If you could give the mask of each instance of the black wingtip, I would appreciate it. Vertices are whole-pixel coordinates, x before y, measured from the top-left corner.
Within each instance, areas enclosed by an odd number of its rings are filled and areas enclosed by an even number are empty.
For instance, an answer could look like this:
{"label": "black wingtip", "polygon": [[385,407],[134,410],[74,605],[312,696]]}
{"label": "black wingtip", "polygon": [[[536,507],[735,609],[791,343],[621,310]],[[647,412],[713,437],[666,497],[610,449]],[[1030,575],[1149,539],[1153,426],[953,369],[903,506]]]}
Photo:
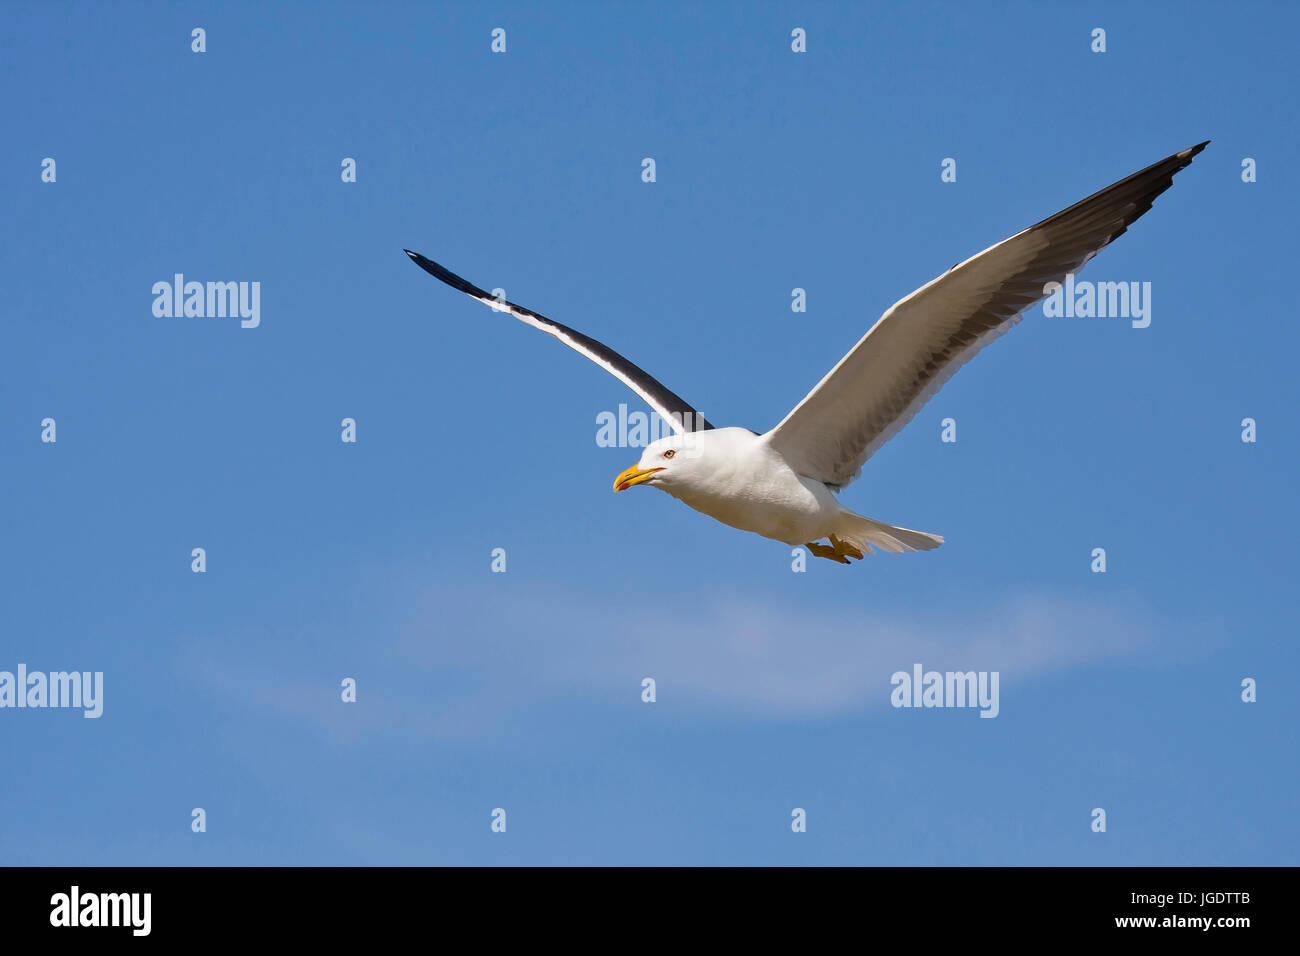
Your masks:
{"label": "black wingtip", "polygon": [[485,291],[446,269],[437,263],[406,248],[404,251],[413,262],[427,272],[452,287],[466,294],[480,299],[491,298]]}

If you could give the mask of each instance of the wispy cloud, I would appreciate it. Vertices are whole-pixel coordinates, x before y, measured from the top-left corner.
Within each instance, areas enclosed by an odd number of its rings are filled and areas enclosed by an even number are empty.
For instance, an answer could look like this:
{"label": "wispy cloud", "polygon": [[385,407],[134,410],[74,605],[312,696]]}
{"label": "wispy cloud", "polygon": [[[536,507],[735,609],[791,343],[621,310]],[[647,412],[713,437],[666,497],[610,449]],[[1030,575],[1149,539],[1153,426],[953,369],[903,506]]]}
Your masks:
{"label": "wispy cloud", "polygon": [[1000,671],[1003,686],[1074,666],[1130,655],[1149,645],[1162,628],[1140,609],[1099,605],[1044,596],[1024,596],[965,611],[865,610],[851,606],[805,608],[765,598],[703,595],[676,596],[657,613],[632,616],[616,601],[575,594],[498,591],[473,596],[432,586],[407,599],[410,614],[387,638],[338,633],[321,637],[331,651],[363,639],[370,643],[364,658],[383,661],[360,679],[361,706],[340,705],[337,675],[315,673],[322,665],[297,666],[291,670],[232,670],[229,663],[188,657],[183,669],[202,675],[213,692],[252,710],[275,711],[308,720],[344,744],[379,732],[447,739],[486,737],[530,708],[558,700],[615,700],[639,694],[642,677],[654,677],[659,697],[675,715],[735,718],[814,718],[888,706],[891,674],[920,662],[928,669]]}
{"label": "wispy cloud", "polygon": [[506,701],[576,693],[604,696],[625,694],[645,676],[656,678],[661,697],[672,696],[676,710],[719,712],[721,702],[738,714],[826,715],[887,703],[890,675],[917,662],[940,669],[998,670],[1010,681],[1132,652],[1147,643],[1157,630],[1142,612],[1030,595],[964,613],[874,611],[845,607],[796,608],[776,601],[743,597],[676,599],[661,613],[631,621],[626,607],[556,594],[494,597],[471,624],[448,629],[437,614],[441,596],[432,591],[404,627],[394,650],[418,669],[451,668],[480,674],[484,692],[501,691]]}

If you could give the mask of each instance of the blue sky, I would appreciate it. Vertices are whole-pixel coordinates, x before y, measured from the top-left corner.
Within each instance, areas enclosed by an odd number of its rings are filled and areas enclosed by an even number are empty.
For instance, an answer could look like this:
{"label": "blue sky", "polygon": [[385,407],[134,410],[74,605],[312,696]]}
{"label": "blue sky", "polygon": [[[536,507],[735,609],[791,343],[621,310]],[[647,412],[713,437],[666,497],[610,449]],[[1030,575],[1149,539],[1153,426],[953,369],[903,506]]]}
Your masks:
{"label": "blue sky", "polygon": [[[3,10],[5,313],[0,400],[4,484],[0,669],[103,671],[105,713],[1,708],[3,864],[1254,864],[1298,862],[1294,578],[1296,431],[1294,268],[1294,8],[1284,4],[626,4],[9,5]],[[719,423],[771,428],[894,301],[960,260],[1165,155],[1208,138],[1214,141],[1144,218],[1084,270],[1081,279],[1152,282],[1152,323],[1044,317],[1040,308],[957,375],[842,496],[854,511],[947,537],[939,551],[793,569],[789,547],[729,529],[650,489],[609,490],[638,449],[597,447],[596,415],[639,400],[582,357],[436,283],[401,254],[408,247],[626,353]],[[890,707],[890,674],[913,667],[1000,672],[1000,713]],[[261,282],[261,322],[153,316],[151,286],[180,272],[195,280]],[[506,548],[507,573],[491,573],[491,549]],[[792,28],[807,29],[807,53],[790,51]],[[939,441],[943,418],[957,420],[957,443]],[[357,443],[340,441],[342,418],[357,420]],[[357,703],[340,701],[342,678],[357,680]],[[1107,52],[1090,52],[1092,28],[1107,30]],[[190,832],[192,808],[205,808],[207,833]],[[807,313],[790,311],[793,288],[807,289]],[[207,549],[207,572],[190,572],[194,547]],[[1258,680],[1258,702],[1240,701],[1245,677]],[[1095,547],[1107,549],[1107,573],[1089,570]],[[794,807],[807,810],[807,833],[790,831]],[[641,702],[642,678],[657,680],[657,702]],[[489,51],[494,27],[506,29],[506,53]],[[495,807],[507,810],[507,833],[490,832]],[[356,159],[357,182],[341,182],[342,158]],[[1258,422],[1258,442],[1241,442],[1244,417]],[[192,28],[206,29],[206,53],[191,52]]]}

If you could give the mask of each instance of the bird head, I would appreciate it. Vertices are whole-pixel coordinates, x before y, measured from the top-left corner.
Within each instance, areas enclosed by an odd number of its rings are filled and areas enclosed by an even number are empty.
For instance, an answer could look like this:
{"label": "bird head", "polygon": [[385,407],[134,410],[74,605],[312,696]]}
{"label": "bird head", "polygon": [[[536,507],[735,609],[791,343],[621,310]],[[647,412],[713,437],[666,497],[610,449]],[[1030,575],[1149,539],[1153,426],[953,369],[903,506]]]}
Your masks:
{"label": "bird head", "polygon": [[648,445],[637,464],[619,474],[614,481],[613,490],[618,492],[639,484],[656,484],[668,489],[674,485],[689,480],[699,467],[702,454],[697,432],[667,436]]}

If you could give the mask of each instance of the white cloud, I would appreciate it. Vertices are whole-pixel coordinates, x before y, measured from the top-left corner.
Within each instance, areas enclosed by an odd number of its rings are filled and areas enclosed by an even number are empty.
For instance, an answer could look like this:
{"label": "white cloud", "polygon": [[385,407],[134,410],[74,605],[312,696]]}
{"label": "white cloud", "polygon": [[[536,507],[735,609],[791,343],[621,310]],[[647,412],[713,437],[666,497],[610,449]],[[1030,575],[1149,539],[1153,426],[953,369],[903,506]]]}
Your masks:
{"label": "white cloud", "polygon": [[[639,700],[641,678],[654,677],[663,710],[693,719],[814,718],[888,707],[891,674],[920,662],[926,669],[1000,671],[1003,688],[1048,672],[1132,654],[1151,642],[1157,631],[1140,611],[1029,595],[963,611],[861,609],[850,605],[801,607],[769,598],[685,594],[636,608],[579,594],[492,589],[476,593],[428,587],[416,597],[403,585],[409,613],[404,624],[375,625],[376,634],[327,623],[311,630],[319,652],[311,661],[283,646],[278,663],[263,656],[243,667],[245,644],[275,649],[274,635],[257,633],[200,643],[207,650],[182,656],[181,669],[249,712],[289,714],[315,725],[344,745],[388,734],[448,740],[492,738],[533,708],[561,702]],[[338,674],[327,672],[326,660],[352,660],[347,674],[358,677],[359,704],[339,701]]]}
{"label": "white cloud", "polygon": [[764,599],[681,597],[633,614],[625,607],[562,595],[497,596],[483,602],[476,623],[448,630],[435,611],[444,596],[433,591],[403,629],[395,650],[421,669],[452,668],[481,677],[481,690],[520,702],[561,695],[613,696],[638,692],[641,677],[655,677],[661,700],[670,696],[676,710],[785,715],[827,715],[887,704],[890,675],[917,662],[937,670],[999,670],[1005,683],[1133,651],[1150,639],[1153,629],[1136,613],[1041,597],[1023,597],[966,614],[861,610],[847,607],[800,609]]}

